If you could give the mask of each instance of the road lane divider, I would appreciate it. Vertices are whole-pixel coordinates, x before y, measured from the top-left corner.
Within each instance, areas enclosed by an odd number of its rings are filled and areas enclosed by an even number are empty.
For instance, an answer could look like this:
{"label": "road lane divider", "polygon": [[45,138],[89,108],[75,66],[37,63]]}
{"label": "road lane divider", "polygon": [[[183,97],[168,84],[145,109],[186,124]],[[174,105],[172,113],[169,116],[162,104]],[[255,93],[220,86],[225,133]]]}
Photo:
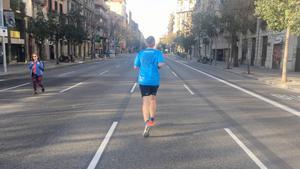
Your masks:
{"label": "road lane divider", "polygon": [[172,70],[172,74],[176,77],[178,78],[178,75],[173,71]]}
{"label": "road lane divider", "polygon": [[79,83],[78,83],[66,89],[60,91],[59,93],[63,93],[67,91],[80,85],[84,83],[81,82]]}
{"label": "road lane divider", "polygon": [[11,87],[4,89],[0,90],[0,92],[8,91],[9,90],[14,89],[25,86],[31,84],[29,83],[25,83],[20,85],[19,85],[12,87]]}
{"label": "road lane divider", "polygon": [[191,95],[194,95],[194,91],[193,93],[192,90],[185,84],[184,83],[184,87],[189,91]]}
{"label": "road lane divider", "polygon": [[87,169],[95,169],[95,168],[97,165],[107,145],[112,135],[118,124],[118,122],[113,122],[113,123],[105,137],[97,151],[90,163]]}
{"label": "road lane divider", "polygon": [[135,82],[131,90],[130,89],[130,93],[133,93],[137,85],[137,83]]}
{"label": "road lane divider", "polygon": [[173,61],[178,63],[191,69],[195,71],[205,75],[209,77],[227,85],[231,87],[241,91],[254,97],[259,99],[276,107],[286,111],[297,116],[300,116],[300,112],[298,110],[294,109],[282,104],[270,99],[255,93],[251,91],[245,89],[241,87],[227,81],[219,78],[208,73],[202,71],[198,69],[192,67],[186,64],[179,62],[175,60],[173,60]]}
{"label": "road lane divider", "polygon": [[103,72],[98,74],[98,76],[101,76],[109,72],[108,70],[107,70]]}
{"label": "road lane divider", "polygon": [[256,156],[249,148],[247,148],[245,144],[240,140],[239,139],[230,129],[226,128],[223,129],[231,136],[231,137],[246,153],[256,164],[260,169],[267,169],[267,168]]}
{"label": "road lane divider", "polygon": [[59,75],[57,76],[59,77],[65,77],[65,76],[76,72],[77,71],[72,71],[70,72],[63,73]]}

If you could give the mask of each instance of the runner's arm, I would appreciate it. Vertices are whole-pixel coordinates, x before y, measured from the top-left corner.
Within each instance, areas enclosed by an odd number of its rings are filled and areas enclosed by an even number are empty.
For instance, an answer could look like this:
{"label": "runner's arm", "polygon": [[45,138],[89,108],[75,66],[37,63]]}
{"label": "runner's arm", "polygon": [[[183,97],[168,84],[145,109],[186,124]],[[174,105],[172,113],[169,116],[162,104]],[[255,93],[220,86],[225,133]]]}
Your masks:
{"label": "runner's arm", "polygon": [[158,63],[158,67],[159,69],[163,67],[165,64],[166,63],[160,62],[162,63]]}

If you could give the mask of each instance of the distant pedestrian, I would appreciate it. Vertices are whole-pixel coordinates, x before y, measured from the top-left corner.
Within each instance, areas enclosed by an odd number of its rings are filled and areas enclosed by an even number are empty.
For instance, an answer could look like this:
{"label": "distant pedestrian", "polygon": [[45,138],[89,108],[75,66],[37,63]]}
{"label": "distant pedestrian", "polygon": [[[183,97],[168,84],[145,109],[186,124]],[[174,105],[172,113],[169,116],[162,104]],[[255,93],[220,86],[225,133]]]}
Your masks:
{"label": "distant pedestrian", "polygon": [[41,61],[39,59],[36,53],[32,55],[32,60],[29,65],[29,68],[32,80],[34,92],[34,94],[37,94],[37,86],[38,84],[41,88],[42,92],[45,92],[45,89],[43,85],[42,84],[43,75],[44,71],[44,63]]}
{"label": "distant pedestrian", "polygon": [[150,127],[154,126],[154,122],[156,114],[157,104],[156,96],[160,83],[160,77],[159,70],[164,64],[164,58],[162,52],[158,50],[154,49],[155,44],[155,40],[153,36],[149,36],[146,41],[147,48],[139,52],[136,57],[134,63],[134,69],[139,69],[138,81],[141,93],[143,100],[142,108],[143,116],[145,123],[145,128],[143,134],[144,137],[148,137],[150,133]]}

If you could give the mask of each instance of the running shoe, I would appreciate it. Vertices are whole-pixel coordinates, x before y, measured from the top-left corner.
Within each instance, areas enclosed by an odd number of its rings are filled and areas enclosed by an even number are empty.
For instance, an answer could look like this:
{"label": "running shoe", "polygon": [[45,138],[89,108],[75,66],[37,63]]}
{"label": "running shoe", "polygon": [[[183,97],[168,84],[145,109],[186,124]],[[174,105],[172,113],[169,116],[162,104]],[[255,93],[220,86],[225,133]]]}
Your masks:
{"label": "running shoe", "polygon": [[151,126],[149,126],[146,122],[145,128],[143,134],[144,137],[149,137],[150,133],[150,130]]}
{"label": "running shoe", "polygon": [[152,127],[153,126],[155,125],[155,122],[151,120],[149,120],[148,122],[147,120],[147,125]]}

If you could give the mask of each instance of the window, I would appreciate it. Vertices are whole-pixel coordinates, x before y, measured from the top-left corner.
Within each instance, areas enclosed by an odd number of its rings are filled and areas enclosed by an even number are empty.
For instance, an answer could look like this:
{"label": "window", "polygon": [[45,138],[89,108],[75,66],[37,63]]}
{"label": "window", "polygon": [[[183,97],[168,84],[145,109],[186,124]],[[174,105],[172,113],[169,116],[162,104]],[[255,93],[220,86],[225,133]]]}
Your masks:
{"label": "window", "polygon": [[52,0],[49,0],[48,3],[48,11],[52,11]]}
{"label": "window", "polygon": [[60,14],[64,13],[63,12],[63,6],[64,5],[60,4]]}
{"label": "window", "polygon": [[56,0],[55,3],[55,12],[58,12],[58,4]]}

